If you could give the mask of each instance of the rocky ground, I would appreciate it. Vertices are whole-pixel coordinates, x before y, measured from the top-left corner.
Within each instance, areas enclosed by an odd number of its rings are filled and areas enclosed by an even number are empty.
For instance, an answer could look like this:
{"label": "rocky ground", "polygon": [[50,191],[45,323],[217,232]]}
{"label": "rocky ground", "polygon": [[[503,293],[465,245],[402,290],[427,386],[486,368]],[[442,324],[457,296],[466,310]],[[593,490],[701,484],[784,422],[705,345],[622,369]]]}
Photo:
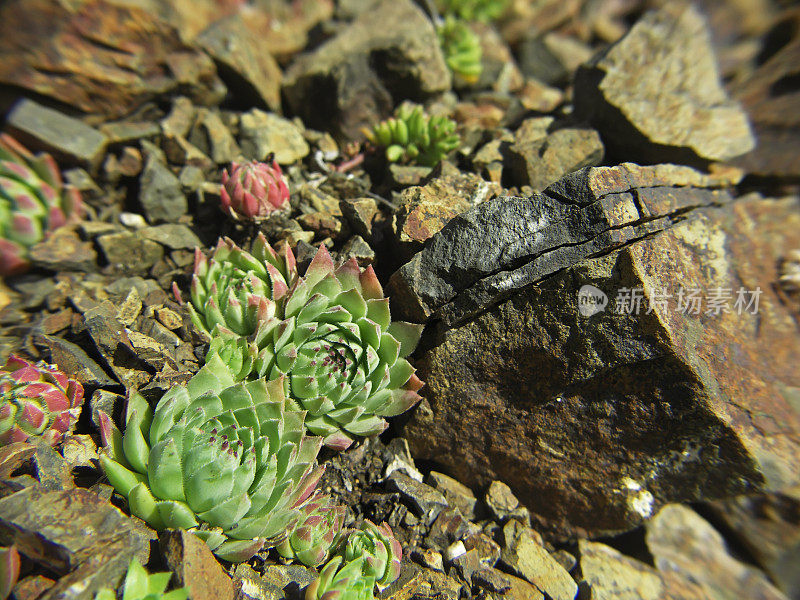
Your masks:
{"label": "rocky ground", "polygon": [[[13,352],[54,363],[83,383],[88,398],[76,431],[59,450],[0,451],[0,543],[13,537],[25,557],[16,599],[93,598],[96,588],[117,585],[132,555],[156,569],[170,568],[195,600],[299,598],[314,572],[265,552],[242,565],[219,564],[201,541],[180,532],[156,533],[128,514],[97,467],[97,410],[120,416],[125,388],[137,388],[151,402],[201,368],[206,346],[170,289],[188,289],[195,247],[211,247],[223,234],[246,245],[260,228],[271,242],[289,240],[303,265],[323,243],[336,257],[373,265],[391,298],[393,316],[427,325],[413,361],[426,385],[421,403],[380,436],[323,457],[328,466],[321,487],[348,506],[347,523],[364,517],[389,523],[404,546],[403,571],[381,599],[659,599],[800,598],[800,266],[796,262],[800,245],[800,12],[787,1],[511,0],[504,18],[473,25],[483,48],[483,73],[474,83],[451,76],[425,3],[408,0],[140,0],[8,0],[0,4],[0,107],[5,131],[56,157],[68,182],[80,189],[88,213],[82,222],[59,229],[31,250],[32,272],[6,280],[0,291],[1,358]],[[387,164],[365,144],[362,130],[385,118],[405,99],[456,120],[462,145],[437,168]],[[272,152],[288,177],[292,210],[257,225],[233,221],[220,210],[220,172],[235,159],[263,160]],[[606,297],[586,313],[584,289]],[[685,306],[688,294],[698,299],[697,311]]]}

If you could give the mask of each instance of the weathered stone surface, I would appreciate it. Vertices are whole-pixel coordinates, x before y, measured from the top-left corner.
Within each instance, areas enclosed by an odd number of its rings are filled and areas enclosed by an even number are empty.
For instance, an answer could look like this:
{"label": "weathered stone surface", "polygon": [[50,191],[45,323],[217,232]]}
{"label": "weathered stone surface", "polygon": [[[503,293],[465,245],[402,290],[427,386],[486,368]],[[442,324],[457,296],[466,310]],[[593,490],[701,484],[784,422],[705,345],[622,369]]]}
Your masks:
{"label": "weathered stone surface", "polygon": [[476,506],[477,500],[471,489],[449,476],[432,470],[427,476],[426,483],[436,489],[443,494],[449,505],[456,508],[468,519],[474,520],[476,516]]}
{"label": "weathered stone surface", "polygon": [[[629,167],[590,169],[563,180],[538,197],[494,200],[452,220],[410,263],[419,290],[425,290],[425,305],[446,322],[468,322],[435,335],[418,364],[427,396],[404,430],[416,458],[437,460],[440,468],[472,487],[502,479],[532,512],[539,530],[557,536],[620,531],[639,523],[665,502],[721,497],[761,489],[781,489],[797,483],[796,455],[800,446],[800,418],[796,406],[798,336],[793,319],[776,294],[777,266],[783,249],[800,246],[800,219],[795,200],[764,200],[754,195],[732,203],[726,193],[704,188],[696,171]],[[579,290],[587,285],[610,297],[593,316],[582,316]],[[470,296],[469,310],[443,310]],[[758,312],[747,306],[760,288]],[[687,298],[695,292],[702,304],[697,311]],[[636,292],[641,298],[640,309],[628,302]],[[439,263],[428,262],[439,251],[447,254]],[[584,236],[583,228],[602,232]]]}
{"label": "weathered stone surface", "polygon": [[297,126],[290,121],[273,113],[267,113],[258,109],[254,109],[240,116],[240,139],[242,150],[248,158],[261,161],[265,160],[269,154],[274,153],[276,162],[284,165],[294,163],[309,154],[309,147]]}
{"label": "weathered stone surface", "polygon": [[[216,111],[202,108],[198,111],[198,118],[191,136],[192,140],[198,138],[198,143],[202,142],[204,147],[208,147],[208,154],[217,165],[227,164],[241,156],[241,151],[233,135]],[[185,174],[181,173],[181,184],[186,185],[184,181]],[[195,184],[194,188],[199,187]]]}
{"label": "weathered stone surface", "polygon": [[[96,579],[108,579],[108,573],[112,572],[122,578],[133,555],[147,563],[149,552],[149,540],[154,537],[148,528],[123,514],[119,509],[100,499],[96,494],[80,488],[60,491],[47,491],[38,487],[23,490],[0,500],[0,534],[5,546],[13,540],[22,554],[57,573],[64,574],[91,561],[100,572]],[[57,596],[52,591],[47,597],[92,598],[98,587],[88,580],[86,594],[79,596]],[[63,591],[62,580],[57,589]]]}
{"label": "weathered stone surface", "polygon": [[499,195],[503,190],[498,184],[486,182],[480,177],[471,173],[456,173],[434,178],[424,185],[404,189],[401,193],[399,201],[399,208],[394,217],[394,228],[399,241],[405,243],[414,243],[418,246],[432,236],[454,217],[474,206]]}
{"label": "weathered stone surface", "polygon": [[83,242],[72,227],[61,227],[48,236],[44,241],[31,248],[30,255],[31,263],[37,266],[55,271],[80,271],[89,272],[97,270],[97,255],[91,242]]}
{"label": "weathered stone surface", "polygon": [[51,351],[51,362],[57,364],[62,371],[73,376],[83,385],[98,386],[116,385],[114,380],[109,377],[98,364],[94,361],[77,345],[58,337],[45,335],[41,337],[45,346]]}
{"label": "weathered stone surface", "polygon": [[282,74],[280,68],[269,50],[268,37],[261,32],[257,33],[246,25],[245,18],[241,12],[215,22],[195,39],[195,43],[207,51],[221,67],[220,73],[240,101],[262,105],[274,110],[280,110],[280,89]]}
{"label": "weathered stone surface", "polygon": [[800,487],[783,493],[754,496],[744,496],[712,503],[710,507],[715,517],[723,523],[727,532],[748,550],[759,566],[763,568],[780,589],[790,598],[800,597],[800,571],[796,568],[800,561]]}
{"label": "weathered stone surface", "polygon": [[176,221],[187,212],[188,204],[187,200],[183,193],[180,182],[176,176],[168,169],[157,154],[151,152],[148,157],[140,181],[140,187],[139,200],[146,217],[151,224]]}
{"label": "weathered stone surface", "polygon": [[624,555],[609,546],[599,543],[581,540],[579,546],[581,556],[580,563],[584,579],[591,587],[591,599],[596,600],[710,600],[701,587],[674,575],[664,575],[644,563]]}
{"label": "weathered stone surface", "polygon": [[182,224],[163,224],[156,226],[143,228],[138,231],[137,235],[158,243],[172,250],[179,249],[185,249],[192,250],[196,247],[202,247],[202,243],[195,233],[187,226]]}
{"label": "weathered stone surface", "polygon": [[170,570],[176,575],[176,587],[188,587],[189,595],[193,600],[234,600],[234,587],[231,579],[213,555],[207,544],[191,533],[181,530],[166,530],[159,535],[159,543]]}
{"label": "weathered stone surface", "polygon": [[55,158],[70,163],[96,167],[107,141],[104,135],[81,121],[27,99],[24,99],[17,103],[7,116],[7,125],[18,138],[32,147],[49,151]]}
{"label": "weathered stone surface", "polygon": [[[433,25],[423,12],[410,0],[384,0],[372,10],[364,13],[336,36],[312,52],[295,60],[286,72],[283,89],[290,108],[310,127],[322,130],[336,129],[335,133],[347,139],[364,138],[360,128],[370,126],[388,115],[393,105],[392,95],[401,92],[405,97],[416,99],[449,89],[451,76],[444,61]],[[317,97],[327,98],[323,105],[308,100]]]}
{"label": "weathered stone surface", "polygon": [[164,249],[159,243],[143,238],[140,234],[126,231],[118,233],[101,236],[97,238],[97,242],[107,261],[116,268],[125,273],[145,273],[164,255]]}
{"label": "weathered stone surface", "polygon": [[422,517],[427,524],[431,524],[443,509],[447,508],[447,502],[443,495],[435,489],[400,472],[394,472],[387,478],[386,483],[388,489],[399,492],[402,498],[409,502],[418,516]]}
{"label": "weathered stone surface", "polygon": [[729,99],[721,84],[707,26],[702,16],[689,3],[666,4],[658,11],[645,14],[619,42],[578,70],[575,83],[575,107],[577,115],[590,121],[600,132],[611,154],[618,159],[648,162],[699,162],[709,160],[727,160],[750,151],[755,143],[746,114],[737,103]]}
{"label": "weathered stone surface", "polygon": [[74,4],[50,0],[14,0],[0,5],[0,82],[22,87],[53,98],[83,111],[102,115],[106,118],[122,117],[146,101],[181,86],[192,91],[201,103],[220,101],[224,96],[224,87],[217,77],[213,61],[205,54],[184,45],[174,30],[145,8],[104,0],[93,0]]}
{"label": "weathered stone surface", "polygon": [[694,511],[682,505],[673,504],[665,506],[648,522],[646,540],[649,551],[654,556],[656,567],[663,573],[675,573],[701,587],[712,600],[733,600],[737,598],[762,598],[766,600],[785,600],[785,596],[769,582],[765,574],[731,556],[720,533]]}
{"label": "weathered stone surface", "polygon": [[[507,165],[516,185],[528,185],[537,191],[542,190],[565,175],[584,167],[599,165],[602,161],[604,149],[598,133],[594,129],[585,128],[564,127],[548,133],[544,132],[539,136],[517,136],[514,144],[510,145],[507,151]],[[534,121],[551,119],[545,118]]]}

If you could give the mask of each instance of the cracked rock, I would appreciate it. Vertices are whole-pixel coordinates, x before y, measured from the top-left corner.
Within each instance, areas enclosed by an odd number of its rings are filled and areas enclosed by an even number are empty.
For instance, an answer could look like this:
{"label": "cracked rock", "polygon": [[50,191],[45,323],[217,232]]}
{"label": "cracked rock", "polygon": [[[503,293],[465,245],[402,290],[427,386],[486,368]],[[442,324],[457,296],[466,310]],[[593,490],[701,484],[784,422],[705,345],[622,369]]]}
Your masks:
{"label": "cracked rock", "polygon": [[[504,480],[531,512],[536,529],[560,540],[577,534],[604,535],[629,529],[651,516],[664,504],[795,486],[800,478],[795,459],[800,448],[800,419],[789,391],[800,386],[795,361],[800,345],[791,311],[782,301],[774,284],[784,249],[800,247],[800,219],[794,198],[766,200],[754,194],[736,200],[691,168],[622,166],[590,169],[571,175],[529,199],[495,199],[453,219],[393,278],[394,292],[405,290],[417,303],[418,315],[442,319],[416,365],[426,386],[426,399],[402,430],[417,460],[433,459],[463,483],[474,488]],[[588,312],[583,300],[588,294],[599,303]]]}

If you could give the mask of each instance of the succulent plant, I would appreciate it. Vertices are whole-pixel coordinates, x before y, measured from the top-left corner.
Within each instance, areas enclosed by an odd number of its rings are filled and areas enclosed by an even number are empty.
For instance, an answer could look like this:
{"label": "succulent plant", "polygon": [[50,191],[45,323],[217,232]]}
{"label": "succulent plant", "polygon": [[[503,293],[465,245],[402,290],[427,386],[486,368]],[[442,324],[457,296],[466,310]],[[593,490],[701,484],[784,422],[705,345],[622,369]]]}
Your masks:
{"label": "succulent plant", "polygon": [[444,15],[455,15],[462,19],[469,21],[474,21],[489,22],[502,17],[508,7],[509,0],[438,0],[437,5]]}
{"label": "succulent plant", "polygon": [[286,559],[296,559],[310,567],[316,567],[327,560],[330,552],[338,543],[346,510],[341,505],[337,505],[330,497],[317,494],[302,506],[302,515],[297,526],[290,536],[275,548]]}
{"label": "succulent plant", "polygon": [[[267,300],[267,318],[260,320],[254,334],[245,342],[232,340],[225,348],[235,348],[246,357],[236,357],[236,365],[252,363],[251,378],[283,379],[290,405],[297,410],[307,411],[306,426],[311,433],[324,436],[327,447],[340,450],[348,447],[356,436],[370,436],[384,431],[388,424],[383,417],[399,415],[421,399],[417,392],[423,384],[406,358],[416,348],[423,326],[391,320],[389,303],[371,266],[361,270],[353,258],[336,269],[332,257],[322,245],[302,278],[295,278],[288,292],[280,288],[280,301]],[[219,328],[217,335],[235,337]],[[213,343],[208,355],[217,353]]]}
{"label": "succulent plant", "polygon": [[277,162],[273,159],[270,164],[265,162],[251,161],[243,163],[233,162],[229,171],[225,170],[222,176],[221,201],[222,207],[235,218],[253,219],[266,217],[277,210],[281,210],[288,206],[290,194],[281,169]]}
{"label": "succulent plant", "polygon": [[19,576],[20,566],[20,556],[15,546],[0,548],[0,600],[4,600],[9,597],[16,583]]}
{"label": "succulent plant", "polygon": [[348,534],[342,554],[348,563],[363,557],[362,572],[365,577],[373,578],[379,587],[383,588],[391,584],[399,575],[402,556],[402,548],[388,524],[384,523],[379,526],[365,519],[360,528],[352,531]]}
{"label": "succulent plant", "polygon": [[334,556],[322,569],[318,578],[313,581],[306,589],[305,600],[370,600],[374,598],[373,591],[375,583],[373,578],[363,576],[363,557],[343,564],[343,556]]}
{"label": "succulent plant", "polygon": [[60,442],[66,432],[71,430],[78,418],[83,400],[84,391],[82,385],[61,372],[56,366],[41,362],[35,364],[12,355],[0,372],[0,445],[27,440],[31,436],[40,436],[52,445]]}
{"label": "succulent plant", "polygon": [[0,276],[16,275],[29,269],[28,249],[45,238],[47,234],[66,223],[81,219],[82,204],[79,192],[74,188],[63,184],[57,165],[51,156],[46,154],[34,155],[8,134],[0,134]]}
{"label": "succulent plant", "polygon": [[255,332],[258,322],[269,317],[270,311],[276,302],[280,302],[297,276],[297,269],[293,253],[285,244],[278,253],[268,244],[263,234],[259,234],[249,253],[241,249],[229,239],[221,239],[209,260],[199,249],[195,250],[194,272],[191,285],[191,304],[189,310],[192,321],[196,327],[208,337],[217,324],[237,334],[247,336]]}
{"label": "succulent plant", "polygon": [[364,134],[371,143],[379,147],[385,148],[386,159],[390,162],[414,163],[425,166],[435,166],[449,153],[459,147],[460,139],[455,131],[456,125],[451,119],[440,116],[428,117],[419,106],[403,103],[395,112],[395,116],[376,125],[372,131],[365,130]]}
{"label": "succulent plant", "polygon": [[181,528],[193,531],[222,559],[237,562],[248,559],[262,548],[276,545],[285,539],[300,517],[300,506],[311,494],[323,470],[315,461],[322,439],[304,436],[304,412],[287,410],[283,379],[234,383],[233,374],[217,354],[212,354],[202,369],[186,385],[173,387],[159,401],[154,414],[144,399],[135,392],[129,394],[124,435],[114,426],[109,416],[100,411],[101,432],[105,449],[100,462],[110,482],[128,501],[131,512],[156,529]]}
{"label": "succulent plant", "polygon": [[449,15],[437,28],[437,32],[447,65],[455,75],[467,83],[476,83],[482,72],[482,49],[480,39],[465,21],[456,18]]}
{"label": "succulent plant", "polygon": [[[122,600],[187,600],[189,591],[185,588],[175,589],[169,592],[165,592],[173,573],[167,572],[149,574],[143,566],[134,558],[130,563],[123,586]],[[109,588],[103,588],[95,595],[95,600],[117,600],[117,593]]]}

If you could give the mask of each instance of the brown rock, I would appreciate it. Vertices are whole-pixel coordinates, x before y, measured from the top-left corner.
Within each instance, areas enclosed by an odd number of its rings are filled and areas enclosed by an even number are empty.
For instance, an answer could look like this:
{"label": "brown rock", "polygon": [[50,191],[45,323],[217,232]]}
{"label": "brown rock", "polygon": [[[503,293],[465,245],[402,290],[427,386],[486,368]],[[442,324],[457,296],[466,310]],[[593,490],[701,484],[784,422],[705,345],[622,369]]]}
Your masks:
{"label": "brown rock", "polygon": [[577,585],[569,574],[547,551],[540,543],[536,532],[526,527],[521,527],[516,529],[515,535],[512,539],[506,538],[502,554],[502,561],[515,572],[534,584],[539,590],[555,600],[573,600],[577,593]]}
{"label": "brown rock", "polygon": [[125,115],[147,100],[182,85],[194,91],[199,100],[219,100],[224,92],[211,59],[205,54],[186,47],[175,31],[144,8],[102,0],[78,3],[75,7],[55,0],[14,0],[0,5],[0,82],[15,85],[48,96],[83,111],[113,118]]}
{"label": "brown rock", "polygon": [[31,248],[30,255],[31,262],[35,265],[55,271],[60,271],[64,270],[89,272],[97,270],[97,255],[91,243],[82,241],[72,227],[61,227],[48,236],[44,241]]}
{"label": "brown rock", "polygon": [[765,574],[731,556],[721,535],[713,526],[688,507],[674,504],[665,506],[648,522],[646,540],[649,551],[654,556],[656,567],[663,573],[672,573],[698,584],[712,600],[724,600],[738,598],[762,598],[766,600],[786,600],[785,596],[769,582]]}
{"label": "brown rock", "polygon": [[187,586],[189,593],[189,597],[193,600],[234,600],[234,587],[231,579],[213,555],[207,544],[191,533],[181,530],[167,530],[159,534],[159,543],[170,570],[175,573],[178,586]]}
{"label": "brown rock", "polygon": [[[627,529],[649,517],[665,502],[727,496],[762,489],[780,489],[799,483],[795,457],[800,449],[800,418],[788,391],[800,385],[793,357],[800,353],[794,320],[776,293],[777,267],[783,249],[800,247],[800,221],[795,200],[763,200],[753,195],[719,208],[677,209],[702,205],[704,197],[724,198],[715,192],[687,187],[638,187],[656,176],[657,169],[643,169],[611,184],[625,169],[594,169],[597,198],[621,224],[612,234],[631,232],[611,243],[619,249],[556,273],[550,270],[576,248],[569,233],[586,221],[567,216],[556,203],[527,214],[527,221],[506,220],[513,201],[492,201],[464,214],[434,237],[412,261],[420,297],[444,319],[452,318],[438,303],[445,298],[464,307],[460,326],[444,331],[418,363],[427,396],[403,431],[417,459],[434,459],[466,485],[481,486],[502,479],[533,513],[539,530],[561,538],[585,530],[597,534]],[[652,237],[636,241],[639,218],[628,212],[626,196],[632,188],[646,210],[648,228],[658,223],[658,217],[680,209],[683,218]],[[583,317],[578,291],[589,284],[609,300],[598,312]],[[568,202],[583,204],[575,176],[552,189]],[[450,275],[428,264],[446,239]],[[648,290],[639,311],[625,299],[639,288]],[[493,230],[489,209],[504,215],[505,228]],[[695,287],[702,304],[696,314],[686,298]],[[678,171],[674,181],[691,181],[691,171]],[[526,258],[521,250],[528,242],[539,247]],[[534,224],[552,219],[559,223],[554,230]],[[758,315],[745,305],[759,298]],[[436,286],[428,286],[428,274],[437,271]],[[463,262],[465,248],[475,248],[474,256]],[[495,251],[509,263],[491,259]],[[543,242],[553,234],[554,245]]]}

